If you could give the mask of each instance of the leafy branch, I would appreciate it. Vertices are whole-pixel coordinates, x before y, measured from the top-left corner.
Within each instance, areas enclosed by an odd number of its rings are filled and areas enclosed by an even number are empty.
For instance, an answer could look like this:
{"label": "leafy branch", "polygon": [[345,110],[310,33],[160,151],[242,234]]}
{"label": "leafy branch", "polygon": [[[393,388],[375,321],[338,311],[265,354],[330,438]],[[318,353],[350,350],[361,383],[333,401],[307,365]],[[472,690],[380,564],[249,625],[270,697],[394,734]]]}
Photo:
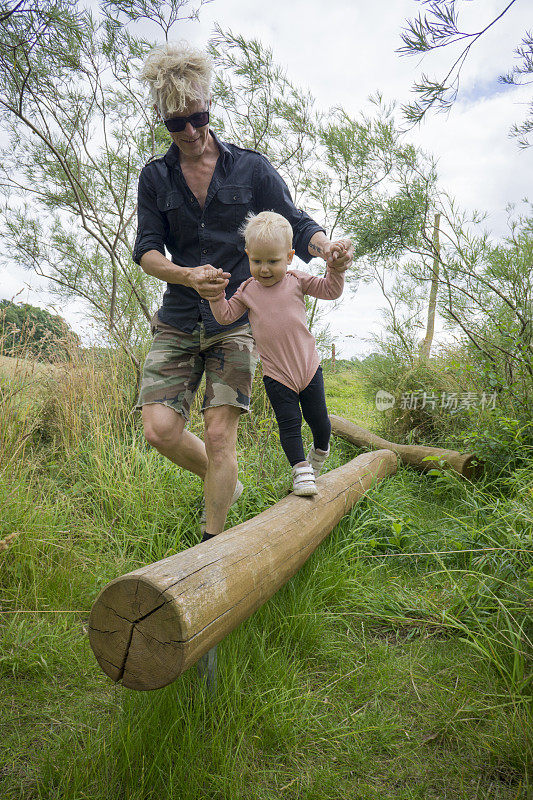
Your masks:
{"label": "leafy branch", "polygon": [[[404,105],[402,109],[406,121],[411,125],[419,124],[429,111],[448,112],[457,98],[460,86],[461,71],[472,47],[508,12],[518,0],[511,0],[496,16],[480,29],[472,32],[462,31],[459,26],[458,0],[416,0],[428,9],[428,13],[419,13],[415,18],[407,20],[407,26],[401,34],[403,44],[397,51],[401,56],[424,55],[431,51],[460,44],[465,45],[453,62],[444,77],[437,79],[422,73],[420,80],[413,85],[412,90],[418,99]],[[531,82],[523,79],[533,73],[533,39],[530,32],[526,32],[520,44],[514,51],[519,61],[506,74],[498,76],[500,83],[510,85],[525,85]],[[525,120],[511,128],[511,135],[517,139],[520,147],[525,148],[531,144],[527,137],[533,132],[533,106],[532,102]]]}

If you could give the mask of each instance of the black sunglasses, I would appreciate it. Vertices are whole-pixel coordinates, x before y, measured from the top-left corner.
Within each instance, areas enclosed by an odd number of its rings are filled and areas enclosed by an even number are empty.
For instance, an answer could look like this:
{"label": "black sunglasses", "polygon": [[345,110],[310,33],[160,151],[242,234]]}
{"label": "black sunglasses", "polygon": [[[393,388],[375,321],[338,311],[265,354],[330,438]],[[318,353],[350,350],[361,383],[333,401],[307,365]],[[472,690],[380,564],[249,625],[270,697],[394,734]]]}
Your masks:
{"label": "black sunglasses", "polygon": [[171,132],[178,132],[183,131],[189,122],[195,129],[206,125],[209,121],[209,110],[200,112],[197,112],[187,117],[174,117],[164,120],[164,123],[167,129]]}

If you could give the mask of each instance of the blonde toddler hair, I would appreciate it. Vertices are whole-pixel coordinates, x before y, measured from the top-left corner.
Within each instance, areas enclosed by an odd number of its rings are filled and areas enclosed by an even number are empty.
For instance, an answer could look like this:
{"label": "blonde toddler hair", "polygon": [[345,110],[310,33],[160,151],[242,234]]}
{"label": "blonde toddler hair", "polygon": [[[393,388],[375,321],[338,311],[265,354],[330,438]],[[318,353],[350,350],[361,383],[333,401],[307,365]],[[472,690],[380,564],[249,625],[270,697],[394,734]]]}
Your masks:
{"label": "blonde toddler hair", "polygon": [[170,116],[184,111],[189,104],[202,99],[209,102],[212,73],[212,63],[210,57],[202,50],[194,47],[185,41],[174,43],[170,43],[154,48],[147,56],[139,78],[148,85],[151,97],[164,119]]}
{"label": "blonde toddler hair", "polygon": [[247,248],[252,240],[257,241],[269,241],[275,238],[280,238],[284,240],[288,251],[292,249],[293,230],[287,219],[278,213],[271,211],[263,211],[255,215],[252,213],[248,214],[241,229],[241,233],[244,237]]}

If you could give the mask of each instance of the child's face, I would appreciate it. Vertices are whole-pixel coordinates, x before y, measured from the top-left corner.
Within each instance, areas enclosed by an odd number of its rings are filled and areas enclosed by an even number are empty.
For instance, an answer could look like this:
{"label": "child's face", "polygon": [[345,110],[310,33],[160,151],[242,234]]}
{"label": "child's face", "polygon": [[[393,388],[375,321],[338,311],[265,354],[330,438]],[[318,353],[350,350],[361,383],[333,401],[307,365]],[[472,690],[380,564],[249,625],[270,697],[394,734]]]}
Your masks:
{"label": "child's face", "polygon": [[264,286],[271,286],[282,280],[286,273],[288,266],[292,261],[295,250],[287,250],[286,241],[281,237],[268,240],[251,240],[246,251],[249,258],[251,276]]}

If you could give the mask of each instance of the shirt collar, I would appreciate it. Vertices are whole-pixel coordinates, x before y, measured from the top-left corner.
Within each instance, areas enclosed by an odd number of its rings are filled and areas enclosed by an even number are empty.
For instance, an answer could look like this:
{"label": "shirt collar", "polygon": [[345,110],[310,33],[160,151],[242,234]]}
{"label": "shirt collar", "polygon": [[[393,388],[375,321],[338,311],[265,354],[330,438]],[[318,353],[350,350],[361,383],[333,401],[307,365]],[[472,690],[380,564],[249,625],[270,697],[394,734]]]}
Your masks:
{"label": "shirt collar", "polygon": [[215,142],[219,148],[220,153],[222,157],[222,162],[224,166],[232,161],[233,157],[229,149],[226,144],[221,141],[212,129],[209,130]]}
{"label": "shirt collar", "polygon": [[[210,127],[209,131],[219,149],[221,157],[222,166],[225,170],[233,160],[231,152],[225,143],[221,141],[212,129]],[[173,142],[164,157],[165,161],[169,167],[179,165],[180,161],[180,151],[177,145]]]}

